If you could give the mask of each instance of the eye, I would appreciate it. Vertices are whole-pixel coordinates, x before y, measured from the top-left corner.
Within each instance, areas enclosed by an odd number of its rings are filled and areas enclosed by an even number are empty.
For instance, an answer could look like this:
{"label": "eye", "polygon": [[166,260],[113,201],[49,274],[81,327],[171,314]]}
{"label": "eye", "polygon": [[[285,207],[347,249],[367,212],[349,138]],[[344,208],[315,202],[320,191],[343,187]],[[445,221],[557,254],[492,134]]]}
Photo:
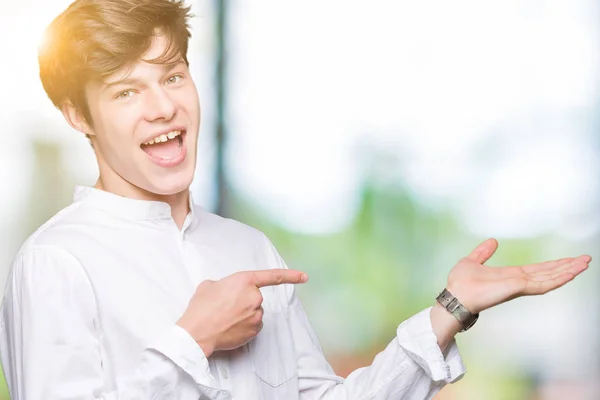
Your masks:
{"label": "eye", "polygon": [[115,97],[117,99],[125,99],[129,98],[133,96],[134,92],[134,91],[130,89],[118,93]]}
{"label": "eye", "polygon": [[172,84],[179,83],[183,78],[184,77],[180,74],[176,74],[178,75],[174,75],[168,78],[166,81],[167,84]]}

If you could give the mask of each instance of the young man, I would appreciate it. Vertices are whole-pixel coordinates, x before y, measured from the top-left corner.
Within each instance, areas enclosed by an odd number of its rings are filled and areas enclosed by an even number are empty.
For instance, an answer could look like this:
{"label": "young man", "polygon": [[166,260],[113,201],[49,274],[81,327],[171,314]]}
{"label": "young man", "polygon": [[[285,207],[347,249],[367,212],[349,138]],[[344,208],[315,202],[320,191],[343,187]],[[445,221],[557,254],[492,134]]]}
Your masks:
{"label": "young man", "polygon": [[71,126],[91,139],[101,174],[95,187],[77,187],[73,203],[54,216],[28,239],[17,255],[10,273],[0,314],[0,347],[2,364],[13,400],[90,399],[247,399],[251,400],[384,399],[430,399],[447,383],[457,380],[465,371],[454,340],[456,333],[473,325],[479,312],[518,296],[540,294],[561,286],[588,267],[589,255],[520,267],[490,268],[482,265],[496,251],[496,240],[485,241],[451,270],[446,288],[435,305],[399,325],[396,337],[375,359],[372,365],[355,371],[345,379],[336,376],[323,355],[319,343],[292,285],[308,280],[304,273],[288,269],[267,238],[261,233],[238,222],[213,215],[193,203],[189,190],[195,168],[200,109],[196,89],[187,67],[188,11],[179,0],[77,0],[49,26],[48,41],[40,52],[40,75],[46,92]]}

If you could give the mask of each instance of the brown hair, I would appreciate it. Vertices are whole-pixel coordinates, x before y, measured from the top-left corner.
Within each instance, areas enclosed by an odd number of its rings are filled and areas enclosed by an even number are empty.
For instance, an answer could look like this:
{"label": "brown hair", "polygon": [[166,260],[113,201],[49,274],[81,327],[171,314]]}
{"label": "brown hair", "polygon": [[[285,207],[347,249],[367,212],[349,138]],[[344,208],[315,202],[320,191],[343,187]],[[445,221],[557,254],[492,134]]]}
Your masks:
{"label": "brown hair", "polygon": [[188,42],[190,35],[189,29],[190,7],[185,7],[182,0],[76,0],[66,10],[53,20],[46,31],[45,42],[40,49],[38,59],[42,84],[52,103],[59,109],[70,103],[79,111],[88,124],[92,123],[88,104],[85,95],[85,84],[93,80],[101,80],[125,66],[136,63],[148,49],[157,30],[166,36],[169,44],[162,55],[157,58],[143,61],[154,63],[167,63],[181,57],[188,63],[187,56]]}

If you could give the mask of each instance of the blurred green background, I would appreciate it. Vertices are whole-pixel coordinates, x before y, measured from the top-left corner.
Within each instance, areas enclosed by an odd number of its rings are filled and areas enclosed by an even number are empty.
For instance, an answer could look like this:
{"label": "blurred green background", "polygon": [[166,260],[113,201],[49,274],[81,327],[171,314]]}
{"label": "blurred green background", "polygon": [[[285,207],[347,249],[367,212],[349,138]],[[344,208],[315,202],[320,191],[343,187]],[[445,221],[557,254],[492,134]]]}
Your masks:
{"label": "blurred green background", "polygon": [[[501,247],[488,265],[515,265],[586,253],[600,260],[600,162],[598,54],[600,3],[592,0],[557,1],[426,2],[383,1],[365,2],[190,1],[195,17],[189,57],[203,107],[198,169],[192,190],[195,200],[206,208],[244,222],[265,232],[291,267],[307,271],[312,280],[298,290],[333,368],[342,376],[369,362],[394,336],[398,323],[432,304],[452,266],[488,236],[498,238]],[[74,184],[93,185],[97,174],[93,153],[83,137],[70,129],[45,97],[37,76],[36,50],[44,27],[69,4],[68,0],[30,0],[8,5],[0,16],[0,71],[5,78],[0,94],[0,122],[5,129],[0,154],[1,201],[0,258],[2,284],[21,242],[43,222],[71,201]],[[484,313],[474,329],[457,337],[468,371],[466,378],[443,389],[436,399],[516,400],[599,399],[600,353],[598,275],[594,264],[586,274],[560,290],[538,298],[523,298]],[[8,399],[7,390],[2,386],[0,399]]]}

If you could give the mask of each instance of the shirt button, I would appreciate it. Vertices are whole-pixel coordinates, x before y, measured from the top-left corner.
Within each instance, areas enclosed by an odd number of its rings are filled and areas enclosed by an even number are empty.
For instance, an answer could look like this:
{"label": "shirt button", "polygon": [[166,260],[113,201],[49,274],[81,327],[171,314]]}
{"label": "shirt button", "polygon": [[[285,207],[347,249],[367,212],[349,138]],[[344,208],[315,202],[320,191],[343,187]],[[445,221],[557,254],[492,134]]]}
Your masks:
{"label": "shirt button", "polygon": [[226,367],[223,367],[220,369],[221,375],[223,378],[224,379],[228,379],[229,375],[228,377],[228,371]]}

